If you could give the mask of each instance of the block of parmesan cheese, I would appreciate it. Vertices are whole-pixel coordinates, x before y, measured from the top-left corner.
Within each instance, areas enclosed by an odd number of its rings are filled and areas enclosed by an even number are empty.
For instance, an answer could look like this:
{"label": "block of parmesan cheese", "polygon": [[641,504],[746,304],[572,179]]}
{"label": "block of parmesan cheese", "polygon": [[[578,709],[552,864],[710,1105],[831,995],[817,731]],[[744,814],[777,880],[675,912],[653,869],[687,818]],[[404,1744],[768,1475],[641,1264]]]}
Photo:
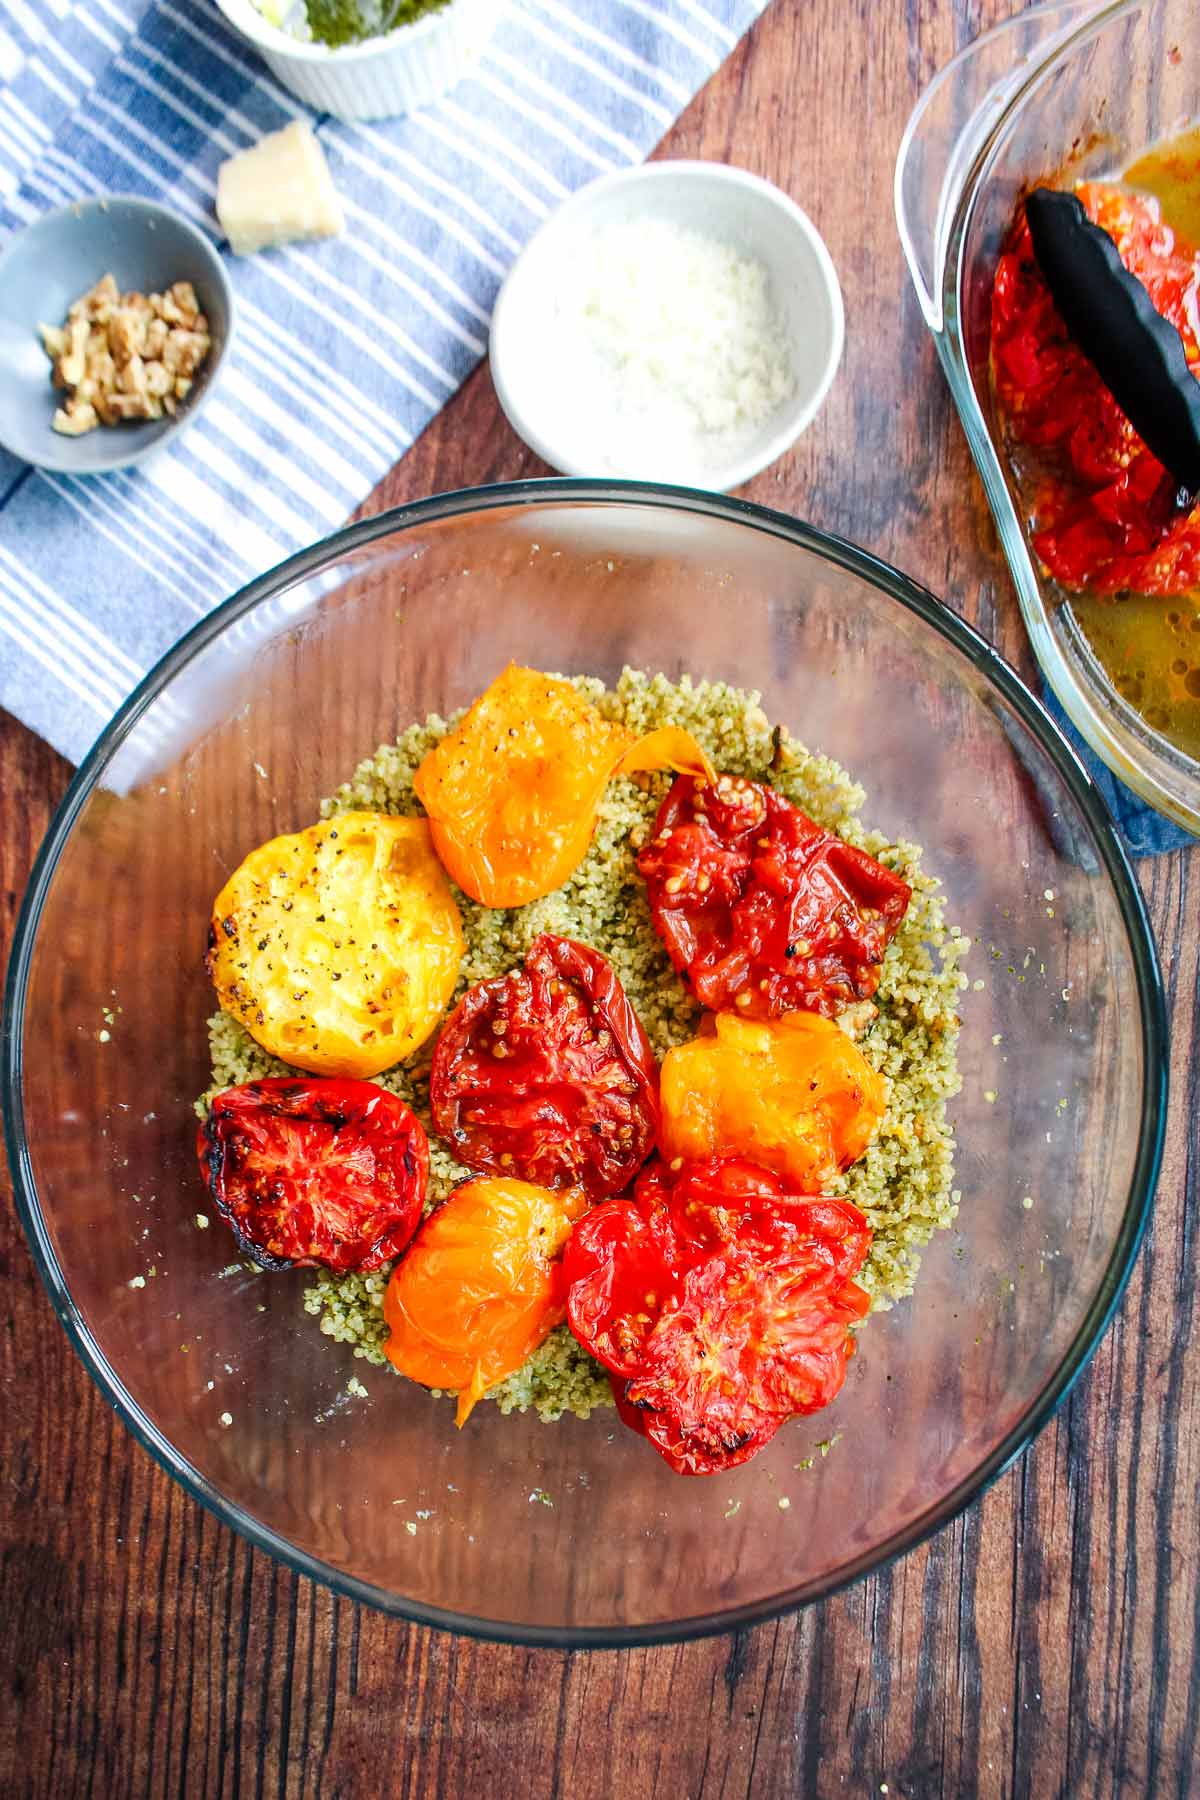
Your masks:
{"label": "block of parmesan cheese", "polygon": [[216,214],[235,254],[244,255],[289,242],[309,240],[335,235],[344,229],[344,214],[322,150],[308,123],[297,120],[222,163],[218,170]]}

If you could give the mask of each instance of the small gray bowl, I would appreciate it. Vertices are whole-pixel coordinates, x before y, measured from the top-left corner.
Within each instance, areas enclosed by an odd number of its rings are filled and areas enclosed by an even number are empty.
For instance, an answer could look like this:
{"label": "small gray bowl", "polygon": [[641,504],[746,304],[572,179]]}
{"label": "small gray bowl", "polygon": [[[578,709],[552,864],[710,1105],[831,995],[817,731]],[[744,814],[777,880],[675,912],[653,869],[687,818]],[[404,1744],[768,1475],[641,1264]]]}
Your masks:
{"label": "small gray bowl", "polygon": [[[14,238],[0,257],[0,444],[17,457],[46,469],[77,475],[105,472],[137,463],[186,426],[207,400],[232,334],[234,318],[232,291],[221,259],[199,230],[165,207],[137,197],[113,195],[80,201],[41,217]],[[54,432],[51,421],[61,396],[50,382],[50,364],[37,331],[41,323],[61,325],[72,302],[110,270],[121,291],[159,292],[179,279],[191,281],[208,320],[213,344],[188,397],[174,418],[104,427],[75,438]]]}

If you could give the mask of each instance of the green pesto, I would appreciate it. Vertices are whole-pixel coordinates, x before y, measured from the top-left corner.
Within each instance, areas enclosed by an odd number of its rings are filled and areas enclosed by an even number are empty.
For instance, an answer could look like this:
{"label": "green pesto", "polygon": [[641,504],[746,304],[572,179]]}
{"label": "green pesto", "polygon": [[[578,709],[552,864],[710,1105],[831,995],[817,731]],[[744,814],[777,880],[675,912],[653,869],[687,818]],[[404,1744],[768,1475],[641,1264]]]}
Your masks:
{"label": "green pesto", "polygon": [[333,48],[379,36],[443,9],[450,0],[383,0],[381,5],[364,9],[356,0],[306,0],[307,19],[313,39]]}

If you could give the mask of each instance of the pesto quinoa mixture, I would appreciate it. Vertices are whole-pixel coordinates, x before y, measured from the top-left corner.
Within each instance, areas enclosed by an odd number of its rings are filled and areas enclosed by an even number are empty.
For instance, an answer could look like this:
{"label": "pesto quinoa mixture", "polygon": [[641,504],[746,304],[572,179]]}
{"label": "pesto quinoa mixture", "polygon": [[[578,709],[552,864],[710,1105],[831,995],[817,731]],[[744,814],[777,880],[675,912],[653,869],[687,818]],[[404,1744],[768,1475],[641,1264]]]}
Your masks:
{"label": "pesto quinoa mixture", "polygon": [[[809,751],[768,720],[755,693],[685,677],[677,684],[626,669],[611,692],[595,679],[579,678],[573,684],[606,716],[641,734],[668,723],[691,731],[722,771],[769,783],[821,825],[868,852],[912,886],[911,904],[885,959],[875,999],[852,1006],[840,1021],[888,1084],[888,1108],[873,1142],[833,1189],[863,1209],[875,1236],[859,1279],[879,1311],[912,1293],[921,1246],[956,1217],[959,1195],[952,1185],[954,1140],[944,1106],[960,1087],[956,1056],[958,992],[968,984],[959,967],[970,941],[946,922],[939,881],[921,869],[921,847],[889,839],[859,822],[865,791],[834,761]],[[591,850],[562,888],[517,910],[488,910],[457,892],[467,947],[455,1000],[467,987],[517,966],[538,934],[546,931],[588,943],[609,957],[658,1055],[694,1036],[700,1015],[655,931],[635,861],[673,776],[668,773],[611,780],[603,798]],[[533,1407],[545,1421],[613,1404],[608,1377],[563,1325],[514,1373],[488,1393],[504,1413]],[[391,1268],[368,1274],[315,1273],[303,1303],[323,1332],[371,1363],[387,1367],[383,1299]],[[321,810],[325,817],[356,808],[419,815],[411,780],[423,757],[456,721],[431,717],[365,761]],[[471,1175],[431,1133],[428,1081],[435,1034],[410,1061],[375,1078],[411,1106],[431,1135],[428,1211]],[[290,1070],[258,1045],[240,1023],[222,1011],[209,1020],[213,1081],[198,1110],[220,1089]]]}

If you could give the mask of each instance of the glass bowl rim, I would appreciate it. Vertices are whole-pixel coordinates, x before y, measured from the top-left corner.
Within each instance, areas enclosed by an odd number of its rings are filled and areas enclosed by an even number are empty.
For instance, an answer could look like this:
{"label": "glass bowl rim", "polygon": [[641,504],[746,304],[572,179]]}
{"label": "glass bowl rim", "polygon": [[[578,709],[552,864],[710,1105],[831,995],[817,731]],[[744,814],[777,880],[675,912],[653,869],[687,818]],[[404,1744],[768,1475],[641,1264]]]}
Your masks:
{"label": "glass bowl rim", "polygon": [[[921,1544],[983,1494],[1047,1424],[1090,1360],[1121,1299],[1146,1230],[1162,1156],[1168,1083],[1168,1034],[1163,980],[1143,898],[1104,802],[1072,746],[1011,666],[983,637],[920,584],[851,542],[756,503],[659,483],[571,478],[537,478],[460,489],[405,504],[349,525],[289,557],[221,603],[164,654],[113,716],[73,776],[37,854],[18,916],[7,977],[0,1049],[0,1094],[17,1210],[37,1268],[66,1335],[106,1401],[154,1461],[223,1523],[289,1568],[353,1600],[414,1623],[512,1645],[555,1648],[627,1648],[682,1641],[758,1624],[830,1596]],[[331,561],[401,529],[506,506],[565,502],[577,504],[640,504],[720,518],[800,546],[884,592],[962,653],[996,687],[1046,753],[1086,818],[1121,912],[1137,980],[1144,1060],[1138,1147],[1128,1201],[1102,1282],[1064,1358],[1017,1422],[978,1468],[892,1537],[827,1578],[718,1613],[634,1626],[533,1626],[459,1613],[412,1600],[347,1574],[294,1545],[231,1501],[175,1450],[120,1381],[75,1307],[45,1229],[24,1128],[22,1038],[32,953],[48,890],[77,819],[112,756],[142,715],[192,659],[251,609]]]}

